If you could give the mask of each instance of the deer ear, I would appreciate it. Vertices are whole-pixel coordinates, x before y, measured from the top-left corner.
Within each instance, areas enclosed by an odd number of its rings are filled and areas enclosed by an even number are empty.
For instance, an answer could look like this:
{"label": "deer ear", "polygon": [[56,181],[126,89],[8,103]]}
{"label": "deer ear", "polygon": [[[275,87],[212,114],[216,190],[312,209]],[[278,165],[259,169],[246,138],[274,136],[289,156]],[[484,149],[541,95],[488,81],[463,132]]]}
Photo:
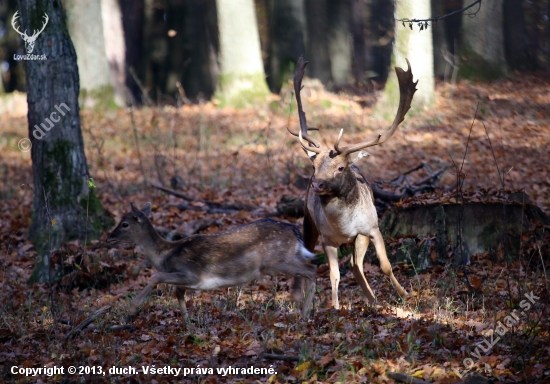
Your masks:
{"label": "deer ear", "polygon": [[349,157],[350,164],[354,164],[362,158],[370,156],[370,154],[365,151],[359,151],[348,155]]}
{"label": "deer ear", "polygon": [[130,203],[131,209],[131,210],[134,214],[135,213],[139,212],[139,208],[138,210],[137,208],[133,203],[133,202]]}
{"label": "deer ear", "polygon": [[302,148],[311,161],[313,161],[316,157],[317,153],[315,152],[309,151],[303,148]]}
{"label": "deer ear", "polygon": [[149,217],[151,213],[152,206],[151,202],[147,202],[146,205],[145,203],[141,209],[141,211],[145,216]]}

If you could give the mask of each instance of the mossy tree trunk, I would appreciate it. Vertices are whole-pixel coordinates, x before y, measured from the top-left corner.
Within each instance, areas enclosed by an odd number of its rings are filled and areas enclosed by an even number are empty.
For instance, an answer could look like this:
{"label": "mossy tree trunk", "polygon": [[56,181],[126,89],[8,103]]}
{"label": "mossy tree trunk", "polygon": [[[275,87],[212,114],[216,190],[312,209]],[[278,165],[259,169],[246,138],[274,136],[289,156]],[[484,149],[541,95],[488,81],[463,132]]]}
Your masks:
{"label": "mossy tree trunk", "polygon": [[[437,26],[435,26],[431,29],[433,41],[434,59],[434,75],[442,77],[445,75],[446,70],[450,64],[444,59],[443,52],[447,52],[451,56],[452,54],[446,38],[446,19],[438,21]],[[442,15],[446,13],[446,4],[440,0],[431,0],[432,14],[435,15]]]}
{"label": "mossy tree trunk", "polygon": [[305,54],[305,13],[303,0],[268,0],[268,23],[269,27],[268,68],[269,76],[267,80],[272,91],[278,93],[285,82],[292,78],[296,63],[299,56]]}
{"label": "mossy tree trunk", "polygon": [[184,3],[184,25],[182,33],[184,39],[182,48],[184,57],[182,83],[187,97],[193,100],[210,99],[214,94],[219,74],[218,60],[219,42],[218,37],[219,37],[217,21],[216,4],[216,0],[186,0]]}
{"label": "mossy tree trunk", "polygon": [[259,35],[253,0],[216,0],[220,40],[220,69],[221,73],[218,80],[215,96],[222,104],[238,107],[243,107],[264,101],[269,92],[267,87],[261,54]]}
{"label": "mossy tree trunk", "polygon": [[92,91],[110,86],[110,80],[107,60],[105,52],[105,48],[101,8],[101,1],[96,1],[64,0],[63,3],[67,18],[67,26],[69,33],[77,54],[77,61],[81,85],[81,89],[87,91]]}
{"label": "mossy tree trunk", "polygon": [[[119,0],[100,0],[101,6],[102,28],[104,36],[104,50],[108,65],[111,92],[104,96],[103,102],[113,100],[119,106],[123,106],[127,105],[129,96],[128,91],[125,85],[126,79],[126,59],[125,61],[126,47],[125,36],[122,21],[122,15]],[[132,35],[129,39],[135,39],[140,37]],[[130,62],[127,66],[130,67]]]}
{"label": "mossy tree trunk", "polygon": [[329,26],[328,47],[330,59],[332,77],[335,86],[342,86],[351,83],[352,56],[351,13],[351,1],[333,0],[328,1]]}
{"label": "mossy tree trunk", "polygon": [[[484,80],[489,80],[504,76],[507,71],[504,47],[503,4],[503,0],[484,0],[479,11],[474,17],[470,16],[468,12],[464,13],[462,17],[462,39],[460,51],[461,62],[460,63],[459,75],[468,78],[478,78]],[[472,3],[468,0],[464,0],[464,5]],[[477,10],[476,6],[473,10]]]}
{"label": "mossy tree trunk", "polygon": [[329,38],[329,27],[328,0],[305,0],[305,4],[307,31],[306,41],[307,53],[305,59],[309,61],[308,70],[308,76],[319,79],[325,86],[330,85],[333,80],[332,75],[331,58],[327,43]]}
{"label": "mossy tree trunk", "polygon": [[100,202],[88,185],[89,174],[85,156],[79,114],[78,96],[79,92],[79,78],[75,51],[66,28],[61,0],[19,0],[21,30],[32,30],[40,27],[44,13],[48,15],[49,23],[36,41],[33,54],[46,55],[47,60],[29,60],[25,61],[27,89],[29,138],[32,144],[31,152],[33,172],[33,213],[29,236],[35,246],[38,256],[30,282],[51,280],[56,277],[50,267],[51,251],[58,249],[65,243],[74,239],[87,240],[98,238],[101,228],[107,224],[104,211]]}
{"label": "mossy tree trunk", "polygon": [[[434,86],[433,43],[432,34],[429,29],[420,30],[415,23],[411,29],[407,23],[404,28],[401,22],[396,22],[392,62],[392,66],[398,66],[406,70],[408,65],[404,59],[408,59],[411,65],[414,81],[418,80],[417,89],[412,102],[410,113],[419,113],[432,106],[435,97]],[[377,113],[383,117],[389,120],[394,118],[399,102],[399,90],[398,81],[394,71],[390,71],[383,94],[378,103]],[[395,19],[415,18],[422,19],[431,17],[431,7],[430,0],[397,0],[395,4]]]}
{"label": "mossy tree trunk", "polygon": [[[145,71],[144,44],[145,4],[145,0],[119,0],[120,12],[122,15],[123,39],[124,37],[125,54],[122,58],[125,62],[127,68],[131,68],[138,79],[143,82]],[[142,104],[142,92],[130,70],[126,71],[123,65],[123,68],[112,68],[111,71],[116,71],[120,76],[124,76],[124,82],[128,91],[127,97],[130,98],[132,103]],[[120,59],[113,60],[113,64],[118,63]]]}

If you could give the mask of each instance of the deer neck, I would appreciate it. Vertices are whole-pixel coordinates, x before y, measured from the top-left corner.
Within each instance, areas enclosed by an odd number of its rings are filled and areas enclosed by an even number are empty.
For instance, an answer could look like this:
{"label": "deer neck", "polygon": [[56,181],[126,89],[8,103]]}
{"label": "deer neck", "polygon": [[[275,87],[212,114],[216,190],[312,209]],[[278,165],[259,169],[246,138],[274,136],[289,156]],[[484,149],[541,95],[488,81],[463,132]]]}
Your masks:
{"label": "deer neck", "polygon": [[320,200],[323,207],[328,209],[332,207],[336,209],[344,209],[356,205],[360,197],[358,183],[355,176],[351,170],[348,170],[343,176],[340,184],[337,189],[335,189],[333,194],[329,195],[321,195]]}
{"label": "deer neck", "polygon": [[169,250],[172,248],[173,242],[163,239],[149,222],[148,224],[147,228],[148,234],[141,239],[140,240],[138,246],[139,246],[138,250],[142,253],[144,257],[148,259],[156,269],[160,271],[162,268],[161,266]]}

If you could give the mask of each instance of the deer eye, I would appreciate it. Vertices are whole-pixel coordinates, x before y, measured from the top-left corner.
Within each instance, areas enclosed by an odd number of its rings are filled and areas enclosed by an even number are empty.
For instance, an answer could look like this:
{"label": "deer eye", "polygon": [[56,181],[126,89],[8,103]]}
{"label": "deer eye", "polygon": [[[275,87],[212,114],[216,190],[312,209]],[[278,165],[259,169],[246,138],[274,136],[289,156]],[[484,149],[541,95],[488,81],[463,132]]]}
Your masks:
{"label": "deer eye", "polygon": [[130,225],[126,222],[124,222],[123,224],[122,222],[122,227],[125,228],[126,228]]}
{"label": "deer eye", "polygon": [[339,166],[338,169],[339,172],[343,172],[344,168],[344,166]]}

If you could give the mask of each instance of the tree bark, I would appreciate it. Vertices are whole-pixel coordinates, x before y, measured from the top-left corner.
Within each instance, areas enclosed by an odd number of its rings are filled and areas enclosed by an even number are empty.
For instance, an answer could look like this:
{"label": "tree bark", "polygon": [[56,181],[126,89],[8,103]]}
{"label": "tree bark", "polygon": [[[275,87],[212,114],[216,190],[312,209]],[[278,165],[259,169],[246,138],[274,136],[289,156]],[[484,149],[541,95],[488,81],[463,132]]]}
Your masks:
{"label": "tree bark", "polygon": [[309,61],[308,72],[310,77],[319,79],[325,86],[331,86],[332,82],[332,70],[329,51],[327,42],[328,40],[328,0],[305,0],[306,20],[307,28],[306,47],[307,49],[305,58]]}
{"label": "tree bark", "polygon": [[394,39],[395,20],[394,19],[395,13],[394,0],[373,0],[371,8],[371,16],[369,21],[370,31],[373,37],[372,54],[372,68],[376,81],[385,82],[388,78],[391,63],[393,47],[392,43]]}
{"label": "tree bark", "polygon": [[328,0],[329,27],[328,46],[329,51],[332,77],[335,86],[341,86],[350,83],[352,62],[352,48],[351,44],[352,40],[350,27],[351,21],[351,0]]}
{"label": "tree bark", "polygon": [[219,78],[215,97],[220,101],[221,105],[229,105],[237,107],[242,107],[264,101],[269,92],[267,87],[261,54],[259,35],[253,0],[216,0],[220,41],[220,61],[221,73]]}
{"label": "tree bark", "polygon": [[[465,13],[462,17],[462,40],[460,52],[461,59],[459,74],[464,77],[469,78],[479,78],[483,80],[487,80],[501,77],[505,75],[507,71],[505,59],[504,48],[503,11],[503,0],[484,0],[479,11],[474,18]],[[464,0],[464,5],[469,5],[472,1]]]}
{"label": "tree bark", "polygon": [[49,23],[35,42],[34,54],[47,56],[46,60],[25,60],[27,89],[29,138],[32,144],[31,152],[33,172],[33,213],[29,236],[34,244],[38,256],[30,282],[41,281],[51,281],[57,273],[50,273],[50,256],[52,251],[58,249],[65,243],[74,239],[87,240],[98,238],[101,230],[111,224],[111,220],[106,220],[102,205],[88,184],[89,174],[84,149],[80,123],[78,99],[79,91],[79,79],[76,54],[65,24],[61,0],[44,0],[38,3],[32,0],[19,0],[21,30],[32,30],[38,28],[44,14],[48,15]]}
{"label": "tree bark", "polygon": [[134,72],[133,75],[130,70],[126,70],[124,74],[126,88],[129,94],[126,96],[131,97],[133,103],[138,104],[143,104],[142,92],[134,76],[135,75],[139,81],[144,82],[145,73],[143,45],[144,41],[145,7],[145,0],[120,0],[120,11],[122,15],[122,24],[125,48],[125,62],[127,69],[131,68]]}
{"label": "tree bark", "polygon": [[352,69],[355,82],[359,84],[365,80],[367,67],[367,53],[365,41],[365,13],[363,0],[352,0],[352,26],[353,48],[353,54]]}
{"label": "tree bark", "polygon": [[[414,80],[418,80],[417,89],[412,102],[410,113],[418,113],[431,106],[434,101],[434,74],[432,33],[428,30],[420,30],[416,24],[411,30],[407,24],[404,28],[400,22],[396,22],[393,55],[393,64],[407,70],[407,64],[405,59],[409,59]],[[397,78],[394,73],[390,74],[376,112],[389,120],[394,118],[399,102],[399,87]],[[414,18],[422,19],[431,17],[431,11],[430,0],[397,0],[395,10],[395,19]]]}
{"label": "tree bark", "polygon": [[[438,77],[444,77],[446,68],[449,66],[443,55],[444,51],[452,58],[451,50],[446,38],[446,20],[444,19],[437,22],[437,24],[430,28],[432,32],[434,60],[434,75]],[[435,16],[445,14],[445,3],[439,0],[431,0],[432,14]]]}
{"label": "tree bark", "polygon": [[77,61],[82,90],[91,91],[110,86],[109,72],[107,60],[105,52],[105,43],[102,20],[101,2],[95,1],[63,0],[67,18],[67,26],[74,46],[77,53]]}
{"label": "tree bark", "polygon": [[305,32],[304,0],[268,0],[269,18],[269,60],[268,65],[269,71],[268,82],[272,91],[278,93],[281,88],[283,83],[292,77],[293,73],[298,57],[306,53],[304,30]]}
{"label": "tree bark", "polygon": [[103,28],[105,36],[105,49],[110,77],[110,82],[114,92],[114,98],[117,105],[124,106],[127,104],[128,94],[125,84],[126,80],[125,54],[125,38],[122,23],[122,16],[120,6],[118,0],[101,0],[102,17],[103,23]]}
{"label": "tree bark", "polygon": [[503,7],[504,29],[505,53],[506,60],[510,68],[520,70],[534,70],[538,67],[537,62],[536,53],[530,49],[530,45],[525,22],[523,6],[521,0],[504,0]]}
{"label": "tree bark", "polygon": [[217,59],[219,48],[216,8],[216,4],[215,0],[186,0],[184,9],[185,21],[183,30],[184,42],[183,51],[185,59],[185,63],[182,69],[182,81],[187,97],[193,100],[209,100],[214,94],[219,73],[218,63]]}

